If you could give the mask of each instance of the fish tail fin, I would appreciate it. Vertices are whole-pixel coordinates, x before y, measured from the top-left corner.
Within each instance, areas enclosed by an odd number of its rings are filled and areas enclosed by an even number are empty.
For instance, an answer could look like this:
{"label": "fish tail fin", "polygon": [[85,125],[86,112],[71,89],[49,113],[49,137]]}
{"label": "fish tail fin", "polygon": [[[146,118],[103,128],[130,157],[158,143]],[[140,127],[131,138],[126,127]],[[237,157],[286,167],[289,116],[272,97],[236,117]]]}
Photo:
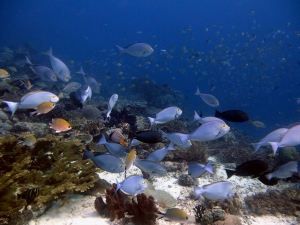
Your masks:
{"label": "fish tail fin", "polygon": [[116,188],[114,196],[121,187],[121,184],[119,183],[117,179],[116,180]]}
{"label": "fish tail fin", "polygon": [[205,165],[204,169],[208,172],[212,174],[214,174],[212,162],[210,161]]}
{"label": "fish tail fin", "polygon": [[29,113],[30,117],[38,112],[36,111],[32,112]]}
{"label": "fish tail fin", "polygon": [[108,112],[106,116],[108,120],[109,121],[111,117],[110,114],[110,112]]}
{"label": "fish tail fin", "polygon": [[25,56],[26,60],[26,63],[30,65],[30,66],[34,66],[33,65],[27,56]]}
{"label": "fish tail fin", "polygon": [[117,45],[116,46],[116,47],[118,51],[119,56],[121,56],[125,51],[125,49]]}
{"label": "fish tail fin", "polygon": [[60,92],[58,96],[59,99],[64,98],[64,96],[63,92]]}
{"label": "fish tail fin", "polygon": [[203,189],[196,186],[194,186],[195,198],[194,200],[198,199],[203,193],[205,191]]}
{"label": "fish tail fin", "polygon": [[279,142],[268,142],[272,147],[274,155],[276,154],[279,144]]}
{"label": "fish tail fin", "polygon": [[200,92],[198,86],[196,92],[194,95],[199,95],[200,97]]}
{"label": "fish tail fin", "polygon": [[167,134],[168,133],[166,133],[161,130],[162,137],[165,138],[166,138]]}
{"label": "fish tail fin", "polygon": [[94,158],[93,157],[93,155],[86,149],[84,149],[84,151],[83,160],[88,159]]}
{"label": "fish tail fin", "polygon": [[20,104],[16,102],[4,101],[1,102],[5,102],[8,106],[10,110],[12,113],[13,116],[15,112],[18,108]]}
{"label": "fish tail fin", "polygon": [[180,140],[182,145],[186,145],[185,144],[189,139],[190,136],[185,134],[181,134],[180,136],[179,134],[179,138]]}
{"label": "fish tail fin", "polygon": [[102,136],[98,143],[96,144],[98,145],[102,145],[100,144],[104,145],[108,143],[107,142],[106,139],[104,135],[102,135]]}
{"label": "fish tail fin", "polygon": [[155,120],[155,118],[149,117],[148,117],[150,121],[151,126],[154,124]]}
{"label": "fish tail fin", "polygon": [[220,118],[222,117],[222,113],[217,110],[215,112],[215,117]]}
{"label": "fish tail fin", "polygon": [[296,100],[297,106],[300,102],[300,98],[297,98]]}
{"label": "fish tail fin", "polygon": [[171,141],[167,148],[169,150],[176,150],[174,147],[172,142]]}
{"label": "fish tail fin", "polygon": [[236,173],[235,170],[233,170],[225,169],[227,175],[227,179],[228,179]]}
{"label": "fish tail fin", "polygon": [[82,67],[81,67],[79,71],[75,72],[79,74],[85,75],[85,74]]}
{"label": "fish tail fin", "polygon": [[251,143],[251,144],[254,148],[256,153],[258,151],[261,146],[262,143],[260,142],[256,143]]}
{"label": "fish tail fin", "polygon": [[195,110],[194,119],[193,121],[196,121],[201,119],[201,118],[197,113]]}
{"label": "fish tail fin", "polygon": [[272,178],[272,173],[269,173],[265,175],[265,177],[267,180],[271,180]]}
{"label": "fish tail fin", "polygon": [[49,56],[52,56],[52,47],[50,47],[50,49],[43,53],[41,53]]}

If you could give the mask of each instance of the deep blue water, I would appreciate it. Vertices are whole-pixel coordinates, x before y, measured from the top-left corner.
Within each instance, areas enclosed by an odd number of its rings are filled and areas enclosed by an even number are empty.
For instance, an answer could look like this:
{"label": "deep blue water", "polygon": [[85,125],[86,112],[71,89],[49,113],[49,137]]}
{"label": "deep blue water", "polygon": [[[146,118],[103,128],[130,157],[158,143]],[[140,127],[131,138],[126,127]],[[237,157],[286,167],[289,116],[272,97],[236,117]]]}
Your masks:
{"label": "deep blue water", "polygon": [[[215,109],[205,104],[198,96],[194,96],[197,86],[205,93],[213,94],[221,101],[218,110],[240,109],[246,111],[252,120],[258,120],[264,122],[268,128],[258,129],[246,123],[229,125],[240,129],[256,138],[260,138],[282,125],[299,121],[299,109],[294,98],[300,97],[300,1],[296,0],[184,0],[160,0],[160,4],[157,0],[88,0],[65,1],[57,0],[45,1],[1,0],[0,26],[2,31],[0,37],[0,47],[9,46],[22,46],[27,40],[40,52],[46,51],[52,45],[54,55],[64,61],[72,60],[76,61],[70,67],[74,81],[78,79],[75,73],[82,65],[85,71],[93,75],[106,91],[101,93],[105,98],[116,92],[120,96],[129,94],[131,78],[147,75],[160,84],[168,83],[172,88],[182,91],[186,97],[183,108],[184,116],[193,119],[193,110],[202,111],[205,116],[214,115]],[[135,42],[147,42],[156,50],[150,57],[137,59],[126,55],[118,57],[115,45],[126,46]],[[48,58],[38,53],[34,58],[50,66]],[[166,54],[158,54],[161,50],[166,50],[173,58],[168,58]],[[189,60],[190,55],[198,52],[200,54]],[[124,92],[116,85],[127,88]],[[181,53],[185,46],[187,53]],[[108,81],[104,76],[111,76]],[[117,62],[123,64],[118,67]]]}

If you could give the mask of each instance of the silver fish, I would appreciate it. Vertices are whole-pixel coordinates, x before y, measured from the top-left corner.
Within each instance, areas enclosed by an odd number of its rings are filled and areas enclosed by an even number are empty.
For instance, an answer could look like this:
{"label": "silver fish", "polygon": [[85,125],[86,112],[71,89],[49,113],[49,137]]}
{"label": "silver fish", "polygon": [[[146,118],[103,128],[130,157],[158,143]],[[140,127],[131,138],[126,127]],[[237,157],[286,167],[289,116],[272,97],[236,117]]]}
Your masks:
{"label": "silver fish", "polygon": [[116,192],[120,189],[122,192],[128,195],[136,195],[141,193],[144,192],[147,187],[147,183],[145,181],[141,176],[130,176],[121,183],[117,182]]}
{"label": "silver fish", "polygon": [[215,107],[219,106],[219,102],[217,98],[212,95],[208,94],[205,94],[200,92],[198,87],[197,86],[197,90],[195,94],[195,95],[199,95],[204,102],[208,105],[214,107]]}
{"label": "silver fish", "polygon": [[216,117],[202,117],[198,115],[196,111],[195,112],[194,117],[194,121],[197,121],[201,123],[202,124],[213,121],[217,120],[225,123],[224,121]]}
{"label": "silver fish", "polygon": [[210,200],[224,200],[232,196],[233,192],[231,189],[233,188],[233,184],[229,182],[225,181],[220,181],[222,182],[218,182],[207,185],[205,185],[201,188],[195,186],[194,189],[195,195],[195,199],[199,198],[200,196],[201,195]]}
{"label": "silver fish", "polygon": [[168,122],[177,118],[182,114],[182,110],[179,108],[175,106],[171,107],[169,107],[165,109],[164,109],[158,113],[157,114],[155,118],[148,117],[150,121],[151,125],[151,126],[155,123],[160,124]]}
{"label": "silver fish", "polygon": [[146,57],[150,55],[154,52],[153,48],[148,44],[144,43],[135,43],[123,48],[117,45],[116,46],[118,50],[119,56],[120,56],[124,53],[125,53],[132,56],[137,57]]}
{"label": "silver fish", "polygon": [[92,96],[92,91],[90,87],[91,86],[85,85],[80,89],[79,99],[83,104],[89,96],[90,99]]}
{"label": "silver fish", "polygon": [[116,103],[118,99],[118,95],[116,94],[114,94],[110,97],[108,105],[107,115],[106,115],[109,120],[110,118],[110,114],[112,110],[112,109]]}
{"label": "silver fish", "polygon": [[123,158],[126,157],[126,148],[119,144],[111,142],[107,142],[104,135],[103,134],[100,140],[97,144],[100,145],[105,145],[106,148],[110,153],[111,154],[119,158]]}
{"label": "silver fish", "polygon": [[77,82],[71,82],[65,86],[62,91],[62,92],[66,93],[70,93],[75,92],[81,87],[81,84]]}
{"label": "silver fish", "polygon": [[0,100],[1,102],[5,102],[7,104],[13,115],[17,109],[34,109],[42,103],[45,102],[52,102],[54,103],[59,101],[59,98],[54,94],[50,92],[44,91],[33,91],[35,92],[30,92],[26,94],[22,97],[20,102],[12,102],[8,101]]}
{"label": "silver fish", "polygon": [[52,48],[50,46],[50,49],[44,53],[42,54],[48,55],[52,66],[52,68],[58,78],[60,78],[62,81],[67,82],[71,79],[70,72],[67,66],[59,59],[53,56],[52,52]]}
{"label": "silver fish", "polygon": [[54,71],[47,67],[43,65],[33,64],[32,64],[30,60],[26,57],[26,62],[30,67],[34,73],[38,75],[42,80],[50,82],[56,82],[57,80],[57,78],[54,72]]}
{"label": "silver fish", "polygon": [[166,176],[167,174],[166,168],[163,166],[154,162],[153,162],[146,160],[136,159],[134,163],[134,165],[144,172],[149,174],[151,176]]}
{"label": "silver fish", "polygon": [[89,85],[92,90],[92,92],[96,93],[100,93],[100,89],[99,85],[95,79],[89,75],[85,74],[82,67],[81,67],[79,71],[77,72],[75,72],[83,75],[83,78],[86,84]]}
{"label": "silver fish", "polygon": [[293,175],[297,175],[299,178],[300,168],[300,161],[291,161],[278,167],[272,172],[265,175],[265,177],[269,180],[273,179],[271,178],[280,179],[284,179],[292,177]]}

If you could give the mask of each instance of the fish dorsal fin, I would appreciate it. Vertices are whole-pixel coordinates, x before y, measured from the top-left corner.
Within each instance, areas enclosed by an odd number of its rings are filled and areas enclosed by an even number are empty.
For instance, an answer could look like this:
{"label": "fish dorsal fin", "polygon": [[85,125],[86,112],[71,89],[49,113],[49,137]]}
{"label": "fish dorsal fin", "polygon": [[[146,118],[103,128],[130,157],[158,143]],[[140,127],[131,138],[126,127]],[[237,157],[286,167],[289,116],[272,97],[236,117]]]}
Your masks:
{"label": "fish dorsal fin", "polygon": [[36,91],[30,92],[28,93],[23,96],[22,95],[21,101],[25,100],[26,98],[32,95],[43,91],[41,90]]}
{"label": "fish dorsal fin", "polygon": [[133,43],[129,45],[124,48],[125,49],[135,44],[142,43],[140,42],[137,42]]}

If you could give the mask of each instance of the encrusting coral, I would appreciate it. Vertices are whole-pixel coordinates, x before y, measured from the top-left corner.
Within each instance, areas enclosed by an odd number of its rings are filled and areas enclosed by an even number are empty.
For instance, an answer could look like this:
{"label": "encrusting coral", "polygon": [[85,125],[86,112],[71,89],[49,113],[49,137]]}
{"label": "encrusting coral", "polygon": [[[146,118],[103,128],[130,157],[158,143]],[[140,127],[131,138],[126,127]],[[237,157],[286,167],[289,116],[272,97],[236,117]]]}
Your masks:
{"label": "encrusting coral", "polygon": [[[137,225],[154,225],[156,220],[156,213],[159,211],[155,204],[153,195],[148,197],[143,193],[136,195],[137,201],[132,197],[131,201],[127,201],[127,196],[123,192],[119,190],[115,193],[116,187],[114,183],[112,188],[106,188],[106,204],[100,196],[95,199],[95,208],[99,214],[107,218],[110,218],[110,221],[118,220],[119,219],[124,218],[124,221],[130,221]],[[126,215],[130,215],[130,218],[124,216]]]}
{"label": "encrusting coral", "polygon": [[96,173],[98,170],[92,162],[82,160],[82,151],[83,146],[79,140],[65,140],[60,136],[49,135],[44,138],[38,139],[32,151],[26,146],[17,143],[19,139],[14,136],[8,135],[4,137],[0,137],[0,192],[0,217],[4,216],[8,216],[26,206],[26,199],[17,199],[17,194],[25,187],[34,187],[39,189],[39,195],[35,200],[39,205],[59,199],[65,200],[65,196],[68,194],[85,192],[95,186],[99,179]]}

